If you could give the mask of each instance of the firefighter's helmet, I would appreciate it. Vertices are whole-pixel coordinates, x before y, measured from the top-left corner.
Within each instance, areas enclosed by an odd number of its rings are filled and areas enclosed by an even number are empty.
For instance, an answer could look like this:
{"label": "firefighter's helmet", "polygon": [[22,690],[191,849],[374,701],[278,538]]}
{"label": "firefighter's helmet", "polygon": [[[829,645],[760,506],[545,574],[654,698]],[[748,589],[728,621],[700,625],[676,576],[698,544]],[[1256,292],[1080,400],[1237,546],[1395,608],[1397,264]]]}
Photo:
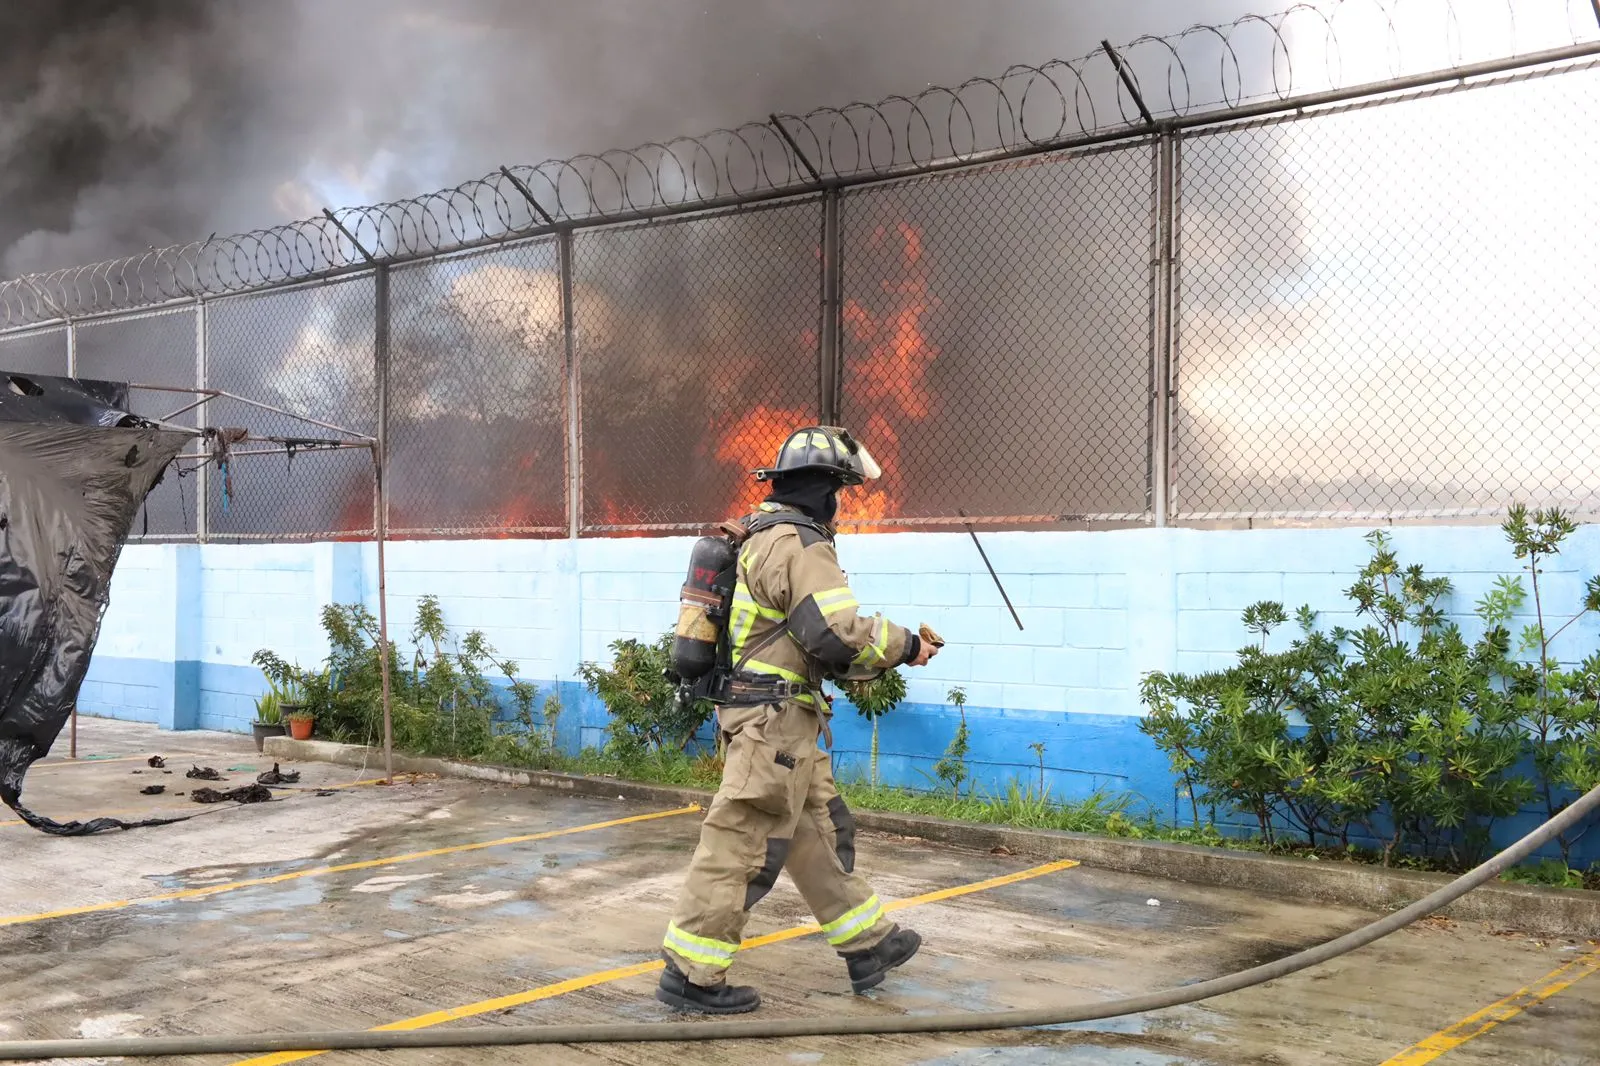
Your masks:
{"label": "firefighter's helmet", "polygon": [[811,426],[795,431],[784,443],[773,466],[753,471],[757,481],[767,481],[777,476],[807,470],[819,470],[833,474],[845,485],[858,485],[881,476],[881,469],[865,447],[841,427]]}

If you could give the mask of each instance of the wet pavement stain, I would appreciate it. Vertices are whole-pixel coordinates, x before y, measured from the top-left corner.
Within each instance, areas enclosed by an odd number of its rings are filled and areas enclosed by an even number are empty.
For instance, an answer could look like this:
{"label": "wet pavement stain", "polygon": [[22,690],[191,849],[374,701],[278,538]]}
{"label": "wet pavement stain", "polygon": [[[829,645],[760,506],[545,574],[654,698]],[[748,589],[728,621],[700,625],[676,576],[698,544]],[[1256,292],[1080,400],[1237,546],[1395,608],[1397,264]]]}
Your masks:
{"label": "wet pavement stain", "polygon": [[[0,957],[12,996],[10,1016],[31,1035],[72,1035],[84,1017],[138,1012],[148,1032],[223,1031],[369,1027],[657,961],[660,938],[696,840],[699,818],[686,817],[227,891],[199,899],[134,907],[0,929]],[[920,957],[867,997],[851,996],[838,957],[816,936],[739,955],[732,979],[761,989],[766,1017],[889,1017],[955,1010],[994,1011],[1117,998],[1205,978],[1300,950],[1371,919],[1360,911],[1081,868],[895,914],[926,937]],[[872,1066],[1064,1063],[1068,1066],[1371,1066],[1570,960],[1556,946],[1498,937],[1465,921],[1449,933],[1389,937],[1351,959],[1195,1007],[1023,1032],[610,1049],[596,1059],[642,1066],[839,1062]],[[265,804],[240,818],[95,841],[93,853],[19,835],[0,885],[37,910],[137,894],[189,888],[598,822],[659,807],[461,782],[438,782],[329,799],[309,824],[300,806]],[[1600,1006],[1600,977],[1580,984],[1457,1053],[1462,1062],[1581,1062]],[[1031,861],[861,834],[857,864],[885,899],[899,899],[1023,870]],[[673,1018],[653,997],[655,974],[645,972],[512,1008],[485,1006],[479,1024]],[[517,1048],[428,1052],[434,1066],[494,1066],[581,1058]],[[786,877],[751,918],[753,937],[811,920]],[[370,878],[431,875],[377,892],[353,891]],[[236,756],[206,758],[218,767],[238,764]],[[307,781],[326,770],[306,763]]]}
{"label": "wet pavement stain", "polygon": [[987,1048],[968,1048],[936,1058],[919,1060],[917,1066],[1211,1066],[1207,1061],[1184,1056],[1176,1057],[1169,1053],[1133,1048],[1111,1048],[1095,1046],[1060,1047],[1056,1046],[1025,1045],[1013,1047]]}

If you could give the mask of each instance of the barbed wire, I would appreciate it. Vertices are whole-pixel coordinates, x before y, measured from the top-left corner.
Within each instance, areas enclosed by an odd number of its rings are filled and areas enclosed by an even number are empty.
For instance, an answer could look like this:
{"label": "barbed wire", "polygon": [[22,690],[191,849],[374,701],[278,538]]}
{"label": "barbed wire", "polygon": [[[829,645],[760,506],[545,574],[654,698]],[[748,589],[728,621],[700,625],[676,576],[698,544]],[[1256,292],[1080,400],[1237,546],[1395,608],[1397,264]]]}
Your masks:
{"label": "barbed wire", "polygon": [[1142,35],[1119,49],[1104,47],[1079,59],[1010,67],[999,74],[868,103],[854,102],[635,147],[512,167],[414,198],[332,211],[318,217],[20,278],[0,284],[0,321],[4,328],[295,283],[378,262],[398,261],[508,240],[545,231],[767,199],[836,183],[874,180],[1011,152],[1021,153],[1142,128],[1151,120],[1226,115],[1263,99],[1287,102],[1311,94],[1583,43],[1599,36],[1593,0],[1549,0],[1519,13],[1516,0],[1328,0],[1161,36]]}

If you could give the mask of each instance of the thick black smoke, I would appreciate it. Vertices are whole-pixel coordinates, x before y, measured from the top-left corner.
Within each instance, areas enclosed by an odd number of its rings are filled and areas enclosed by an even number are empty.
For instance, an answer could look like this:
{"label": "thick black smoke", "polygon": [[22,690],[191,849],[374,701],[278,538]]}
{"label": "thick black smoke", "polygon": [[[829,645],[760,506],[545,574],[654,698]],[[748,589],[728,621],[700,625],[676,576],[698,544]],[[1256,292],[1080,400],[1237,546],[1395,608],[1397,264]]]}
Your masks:
{"label": "thick black smoke", "polygon": [[1122,41],[1144,32],[1170,32],[1191,20],[1231,19],[1250,7],[1249,0],[1218,0],[1186,5],[1180,16],[1159,0],[1093,6],[1022,0],[991,8],[961,0],[812,0],[802,5],[770,0],[339,0],[5,0],[0,15],[0,276],[53,269],[312,215],[324,207],[420,194],[510,164],[633,145],[825,104],[876,98],[1092,50],[1103,36]]}

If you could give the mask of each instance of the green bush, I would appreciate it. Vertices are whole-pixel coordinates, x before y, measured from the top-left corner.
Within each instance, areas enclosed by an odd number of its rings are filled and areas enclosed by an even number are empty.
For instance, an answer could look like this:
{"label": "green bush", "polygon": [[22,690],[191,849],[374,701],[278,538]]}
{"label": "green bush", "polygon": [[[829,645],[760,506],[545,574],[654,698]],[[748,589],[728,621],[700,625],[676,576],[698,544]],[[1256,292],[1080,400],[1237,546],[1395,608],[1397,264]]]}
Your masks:
{"label": "green bush", "polygon": [[869,759],[871,787],[879,787],[879,721],[881,717],[895,709],[907,694],[906,682],[897,669],[888,669],[869,681],[844,682],[840,686],[860,715],[868,719],[872,727]]}
{"label": "green bush", "polygon": [[[551,751],[544,732],[533,725],[534,685],[516,678],[517,663],[500,658],[480,631],[470,631],[457,642],[451,635],[436,596],[422,598],[410,637],[416,652],[409,667],[402,666],[396,645],[391,641],[389,656],[393,742],[399,750],[532,765],[548,758]],[[382,661],[377,621],[363,604],[325,606],[320,619],[331,649],[322,669],[310,671],[289,663],[268,649],[258,650],[251,659],[281,692],[299,689],[306,710],[315,716],[321,731],[332,740],[372,744],[383,737]],[[490,681],[489,670],[504,678],[509,708]],[[508,710],[512,712],[511,723],[496,721]]]}
{"label": "green bush", "polygon": [[960,797],[962,783],[971,779],[966,759],[969,749],[969,729],[964,713],[966,694],[960,687],[949,690],[948,697],[957,707],[961,718],[957,732],[942,757],[935,765],[935,775],[949,786],[955,796]]}
{"label": "green bush", "polygon": [[[1420,565],[1402,566],[1382,531],[1369,535],[1374,555],[1346,594],[1366,626],[1321,633],[1309,605],[1296,613],[1301,633],[1284,652],[1267,651],[1268,636],[1288,618],[1281,604],[1261,602],[1244,611],[1244,624],[1260,638],[1229,669],[1194,675],[1151,673],[1142,682],[1141,697],[1149,712],[1141,724],[1189,787],[1197,824],[1199,800],[1252,816],[1268,845],[1278,842],[1280,824],[1313,847],[1336,842],[1349,849],[1354,828],[1381,842],[1384,863],[1412,850],[1461,865],[1483,854],[1493,821],[1516,813],[1533,795],[1533,782],[1513,772],[1526,747],[1520,716],[1498,682],[1503,657],[1492,631],[1470,646],[1439,605],[1452,589],[1447,579],[1428,577]],[[1304,724],[1292,729],[1292,714]]]}
{"label": "green bush", "polygon": [[621,755],[667,750],[683,751],[714,712],[709,701],[678,702],[677,687],[664,676],[670,663],[673,634],[669,632],[650,645],[631,638],[612,642],[613,662],[607,667],[585,662],[578,669],[587,688],[601,699],[611,715],[608,732],[613,748]]}
{"label": "green bush", "polygon": [[[1521,506],[1512,508],[1502,529],[1524,567],[1529,583],[1524,585],[1522,576],[1502,577],[1476,607],[1487,628],[1497,656],[1502,690],[1520,720],[1531,745],[1531,754],[1537,777],[1537,792],[1547,818],[1564,809],[1563,789],[1583,793],[1600,784],[1600,653],[1592,653],[1572,668],[1563,667],[1554,650],[1556,639],[1583,616],[1600,610],[1600,578],[1589,577],[1578,610],[1557,627],[1550,619],[1552,608],[1541,580],[1549,561],[1559,555],[1563,543],[1578,527],[1559,510],[1553,509],[1531,512]],[[1523,628],[1513,652],[1510,626],[1518,612],[1527,606],[1529,586],[1532,590],[1532,621]],[[1580,832],[1562,834],[1558,841],[1565,866]]]}

